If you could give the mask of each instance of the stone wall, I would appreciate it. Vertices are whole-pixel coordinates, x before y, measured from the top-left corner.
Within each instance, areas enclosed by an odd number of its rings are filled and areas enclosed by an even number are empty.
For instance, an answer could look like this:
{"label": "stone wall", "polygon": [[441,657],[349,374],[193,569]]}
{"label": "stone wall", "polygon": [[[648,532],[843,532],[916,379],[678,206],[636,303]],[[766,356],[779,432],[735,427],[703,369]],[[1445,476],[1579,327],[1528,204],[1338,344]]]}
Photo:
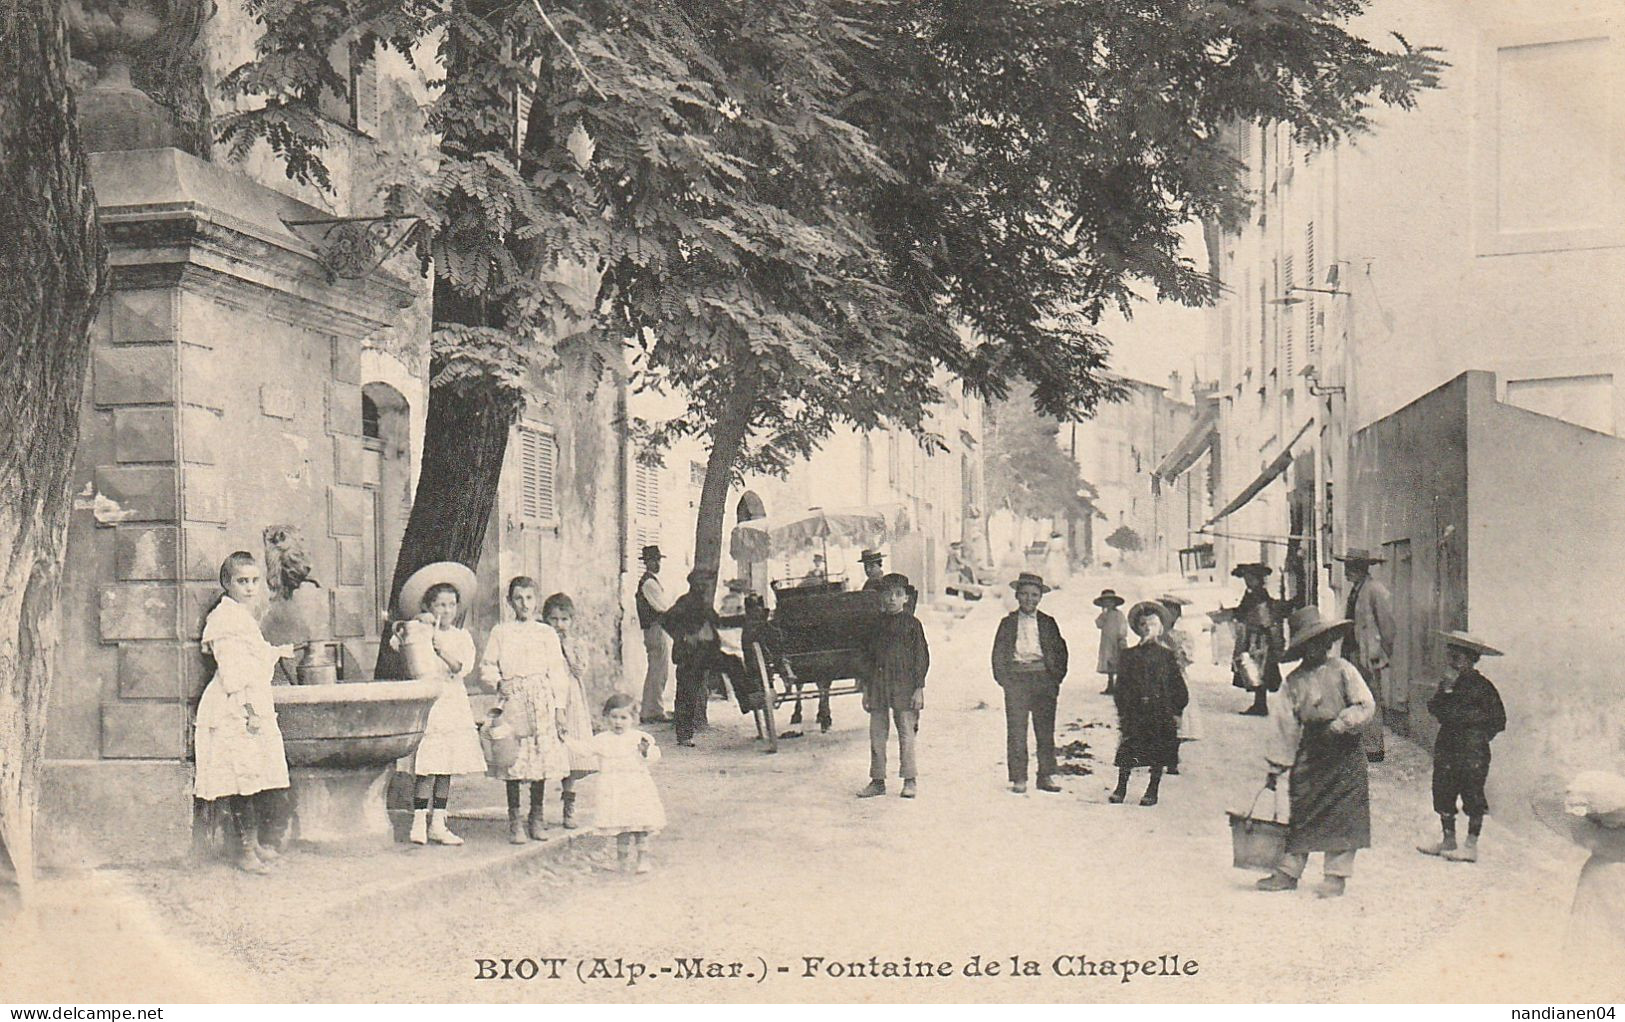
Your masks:
{"label": "stone wall", "polygon": [[262,528],[282,522],[301,528],[328,601],[333,636],[359,639],[375,631],[368,538],[374,479],[361,438],[360,338],[383,327],[412,294],[402,282],[379,276],[360,282],[329,282],[307,244],[280,219],[321,215],[314,209],[172,149],[96,154],[91,170],[111,246],[112,289],[93,328],[91,378],[85,393],[62,607],[64,642],[49,710],[40,833],[42,861],[59,865],[167,857],[191,847],[190,721],[207,676],[198,643],[204,618],[218,596],[217,568],[225,554],[239,548],[263,555]]}

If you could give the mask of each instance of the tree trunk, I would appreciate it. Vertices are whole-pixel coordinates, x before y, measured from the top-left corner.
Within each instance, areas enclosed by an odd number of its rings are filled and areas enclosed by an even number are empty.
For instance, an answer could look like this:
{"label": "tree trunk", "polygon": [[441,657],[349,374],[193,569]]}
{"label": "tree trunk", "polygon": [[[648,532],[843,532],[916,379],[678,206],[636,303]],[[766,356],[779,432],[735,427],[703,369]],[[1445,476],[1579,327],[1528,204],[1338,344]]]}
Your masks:
{"label": "tree trunk", "polygon": [[0,191],[0,275],[0,365],[0,478],[6,482],[0,509],[0,877],[14,882],[26,897],[33,875],[32,837],[44,740],[45,712],[58,640],[58,597],[69,513],[71,468],[80,433],[79,412],[89,355],[89,328],[106,279],[106,255],[67,81],[68,57],[62,8],[49,0],[24,0],[6,5],[0,16],[0,179],[7,183]]}
{"label": "tree trunk", "polygon": [[[742,372],[725,400],[710,436],[712,447],[709,455],[697,513],[694,560],[694,568],[720,572],[723,533],[728,493],[738,459],[748,432],[761,387],[753,373]],[[715,575],[703,596],[709,607],[715,599]]]}

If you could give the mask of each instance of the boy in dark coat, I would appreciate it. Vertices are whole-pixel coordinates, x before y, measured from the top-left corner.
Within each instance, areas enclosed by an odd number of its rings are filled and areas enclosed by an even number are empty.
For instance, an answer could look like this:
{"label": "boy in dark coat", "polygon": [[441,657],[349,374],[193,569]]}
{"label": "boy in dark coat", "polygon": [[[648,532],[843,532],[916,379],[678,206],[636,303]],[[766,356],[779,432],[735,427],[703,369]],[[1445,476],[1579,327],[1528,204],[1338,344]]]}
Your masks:
{"label": "boy in dark coat", "polygon": [[1039,575],[1024,572],[1012,584],[1019,607],[999,622],[992,649],[992,669],[995,680],[1004,691],[1007,731],[1007,767],[1013,793],[1025,793],[1028,773],[1027,727],[1030,716],[1036,741],[1038,765],[1037,786],[1040,791],[1060,792],[1052,777],[1056,769],[1055,742],[1055,719],[1058,690],[1068,670],[1068,648],[1053,617],[1037,610],[1042,595],[1050,590]]}
{"label": "boy in dark coat", "polygon": [[910,583],[905,575],[893,573],[885,575],[879,588],[883,613],[863,645],[859,682],[864,710],[870,714],[871,782],[857,794],[861,799],[885,794],[886,759],[890,725],[894,720],[898,730],[902,798],[916,797],[917,766],[915,756],[919,712],[924,708],[924,685],[929,666],[929,651],[922,625],[908,609]]}
{"label": "boy in dark coat", "polygon": [[[1420,852],[1456,861],[1475,862],[1483,817],[1488,811],[1485,788],[1490,761],[1490,741],[1507,726],[1505,711],[1495,686],[1475,669],[1481,655],[1501,655],[1499,651],[1462,631],[1443,632],[1449,674],[1426,704],[1440,725],[1435,744],[1432,785],[1434,807],[1440,818],[1443,838],[1435,844],[1417,846]],[[1469,821],[1465,846],[1457,847],[1455,822],[1458,800]]]}

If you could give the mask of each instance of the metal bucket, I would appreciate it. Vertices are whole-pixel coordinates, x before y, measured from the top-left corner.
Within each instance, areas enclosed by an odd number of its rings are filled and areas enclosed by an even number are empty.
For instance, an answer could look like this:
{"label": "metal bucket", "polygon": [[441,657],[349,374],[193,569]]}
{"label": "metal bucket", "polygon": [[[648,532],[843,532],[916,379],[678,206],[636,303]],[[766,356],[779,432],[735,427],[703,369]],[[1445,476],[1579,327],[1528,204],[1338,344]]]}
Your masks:
{"label": "metal bucket", "polygon": [[397,645],[404,661],[407,677],[411,679],[432,679],[443,676],[446,672],[445,665],[436,652],[433,643],[434,626],[415,620],[399,621],[394,626]]}
{"label": "metal bucket", "polygon": [[487,715],[487,719],[479,729],[481,743],[488,765],[495,770],[502,770],[513,765],[519,754],[519,742],[512,727],[503,720],[503,712],[499,709],[491,709]]}
{"label": "metal bucket", "polygon": [[1255,817],[1255,811],[1258,799],[1266,789],[1261,789],[1246,814],[1226,813],[1230,824],[1233,848],[1233,866],[1242,869],[1275,870],[1284,857],[1289,825],[1274,818],[1266,819]]}

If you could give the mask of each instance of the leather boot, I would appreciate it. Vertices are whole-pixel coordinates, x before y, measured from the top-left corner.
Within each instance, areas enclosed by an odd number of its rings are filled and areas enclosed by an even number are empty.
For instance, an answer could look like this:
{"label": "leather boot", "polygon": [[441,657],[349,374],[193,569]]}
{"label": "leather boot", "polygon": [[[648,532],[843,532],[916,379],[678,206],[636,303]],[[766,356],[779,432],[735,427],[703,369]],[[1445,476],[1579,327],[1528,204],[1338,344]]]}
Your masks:
{"label": "leather boot", "polygon": [[257,875],[269,874],[269,868],[256,854],[257,818],[252,805],[247,796],[237,796],[233,798],[232,813],[237,828],[235,864],[242,871]]}
{"label": "leather boot", "polygon": [[286,846],[289,827],[287,793],[285,789],[262,792],[255,797],[257,804],[256,855],[269,865],[280,858]]}
{"label": "leather boot", "polygon": [[1343,896],[1345,892],[1346,882],[1344,877],[1338,876],[1326,876],[1321,883],[1316,886],[1315,893],[1318,898],[1331,898]]}
{"label": "leather boot", "polygon": [[509,835],[509,843],[519,845],[527,844],[529,840],[526,834],[525,820],[522,811],[518,808],[509,808],[508,813]]}
{"label": "leather boot", "polygon": [[1258,881],[1256,887],[1259,891],[1270,892],[1276,892],[1294,890],[1298,885],[1298,879],[1282,872],[1278,871]]}
{"label": "leather boot", "polygon": [[1443,857],[1450,861],[1465,862],[1476,862],[1478,858],[1477,849],[1478,835],[1469,834],[1461,848],[1444,851]]}
{"label": "leather boot", "polygon": [[526,831],[530,839],[538,841],[544,840],[546,827],[544,816],[544,802],[539,798],[533,798],[526,825]]}
{"label": "leather boot", "polygon": [[1440,856],[1453,851],[1457,848],[1455,821],[1454,816],[1441,816],[1442,837],[1438,842],[1417,846],[1417,850],[1423,854],[1434,856]]}
{"label": "leather boot", "polygon": [[579,825],[575,818],[576,793],[572,791],[563,793],[563,826],[567,829],[577,829]]}
{"label": "leather boot", "polygon": [[439,808],[431,811],[427,836],[430,841],[438,844],[450,846],[459,846],[465,843],[462,838],[449,830],[447,823],[447,809]]}

